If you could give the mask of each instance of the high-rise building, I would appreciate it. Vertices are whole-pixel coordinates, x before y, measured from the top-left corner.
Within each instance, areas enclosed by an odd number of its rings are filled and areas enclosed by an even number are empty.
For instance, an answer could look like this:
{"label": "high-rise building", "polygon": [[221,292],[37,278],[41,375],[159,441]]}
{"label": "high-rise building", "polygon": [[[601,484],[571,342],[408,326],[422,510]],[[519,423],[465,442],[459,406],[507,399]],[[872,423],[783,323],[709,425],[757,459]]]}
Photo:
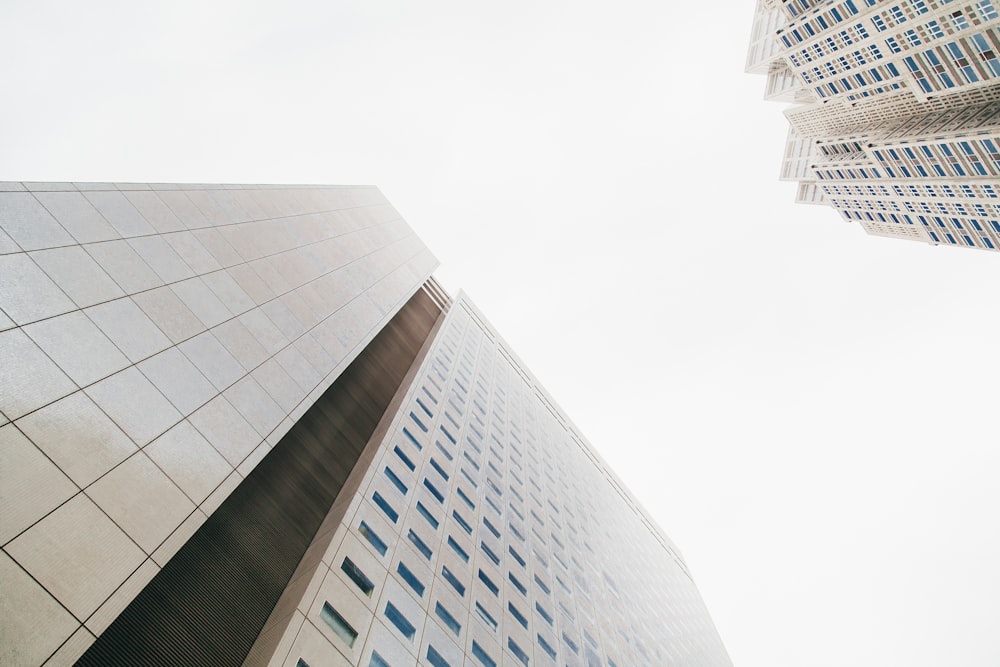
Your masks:
{"label": "high-rise building", "polygon": [[790,127],[780,178],[799,181],[798,202],[833,206],[846,221],[857,221],[869,234],[996,251],[1000,249],[1000,4],[995,0],[758,0],[746,68],[748,72],[767,74],[766,99],[794,103],[785,111]]}
{"label": "high-rise building", "polygon": [[306,665],[730,665],[729,659],[680,554],[466,296],[451,299],[430,276],[437,261],[376,188],[362,187],[0,183],[0,663],[7,665],[69,664]]}

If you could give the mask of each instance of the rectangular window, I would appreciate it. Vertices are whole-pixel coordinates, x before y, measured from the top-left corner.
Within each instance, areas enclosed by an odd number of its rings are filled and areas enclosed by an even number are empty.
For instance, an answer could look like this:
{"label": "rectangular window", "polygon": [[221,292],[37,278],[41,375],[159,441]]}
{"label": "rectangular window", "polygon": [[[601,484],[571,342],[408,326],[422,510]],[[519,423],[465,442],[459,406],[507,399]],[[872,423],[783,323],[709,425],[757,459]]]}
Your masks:
{"label": "rectangular window", "polygon": [[438,489],[425,477],[423,480],[423,484],[439,503],[444,503],[444,497]]}
{"label": "rectangular window", "polygon": [[450,547],[455,551],[464,562],[468,562],[469,558],[468,554],[465,552],[451,536],[449,536],[447,542]]}
{"label": "rectangular window", "polygon": [[423,584],[401,560],[397,567],[397,572],[403,579],[417,593],[418,597],[422,597],[425,587]]}
{"label": "rectangular window", "polygon": [[418,511],[436,531],[439,525],[439,521],[430,513],[422,503],[418,501],[416,506]]}
{"label": "rectangular window", "polygon": [[518,623],[527,630],[528,622],[525,616],[510,602],[508,602],[508,610]]}
{"label": "rectangular window", "polygon": [[402,429],[404,434],[417,449],[418,451],[422,450],[422,446],[406,427]]}
{"label": "rectangular window", "polygon": [[496,667],[496,663],[484,650],[476,641],[473,641],[472,654],[480,663],[484,667]]}
{"label": "rectangular window", "polygon": [[380,555],[384,556],[387,550],[387,546],[367,524],[366,522],[362,521],[359,527],[359,531],[375,549]]}
{"label": "rectangular window", "polygon": [[452,516],[456,521],[467,533],[471,535],[472,531],[472,527],[466,522],[456,510],[453,510]]}
{"label": "rectangular window", "polygon": [[556,660],[556,653],[554,649],[546,642],[540,634],[537,634],[537,641],[540,647],[548,654],[551,659]]}
{"label": "rectangular window", "polygon": [[412,529],[408,533],[408,539],[426,559],[430,560],[432,553],[432,551]]}
{"label": "rectangular window", "polygon": [[435,440],[435,444],[437,448],[438,448],[448,461],[453,461],[453,455],[445,449],[444,445],[438,440]]}
{"label": "rectangular window", "polygon": [[547,585],[541,581],[537,575],[534,575],[534,580],[541,590],[547,595],[551,595],[551,591]]}
{"label": "rectangular window", "polygon": [[320,614],[321,618],[348,647],[353,647],[358,635],[357,631],[353,629],[347,621],[327,602],[325,602]]}
{"label": "rectangular window", "polygon": [[415,626],[390,602],[388,602],[385,611],[385,615],[407,640],[412,641],[415,635]]}
{"label": "rectangular window", "polygon": [[460,635],[461,626],[458,622],[445,608],[440,602],[437,602],[435,606],[435,613],[456,636]]}
{"label": "rectangular window", "polygon": [[480,618],[494,631],[496,631],[498,627],[498,623],[477,600],[476,605],[476,611]]}
{"label": "rectangular window", "polygon": [[444,469],[437,463],[433,457],[430,460],[431,466],[441,475],[443,479],[447,481],[449,477],[448,473],[444,471]]}
{"label": "rectangular window", "polygon": [[478,577],[484,584],[495,596],[498,595],[499,589],[497,585],[488,577],[482,569],[478,569]]}
{"label": "rectangular window", "polygon": [[405,496],[408,490],[403,482],[392,470],[389,466],[385,466],[385,476],[388,477],[390,482]]}
{"label": "rectangular window", "polygon": [[428,645],[427,656],[427,661],[433,667],[451,667],[451,666],[432,645]]}
{"label": "rectangular window", "polygon": [[535,606],[536,610],[542,617],[550,626],[553,624],[553,619],[549,613],[536,601]]}
{"label": "rectangular window", "polygon": [[398,514],[381,495],[377,491],[373,494],[372,498],[375,503],[386,515],[393,523],[396,523],[398,519]]}
{"label": "rectangular window", "polygon": [[508,648],[515,657],[526,667],[529,665],[529,657],[514,641],[511,637],[508,637]]}
{"label": "rectangular window", "polygon": [[463,491],[460,486],[456,488],[457,495],[471,508],[469,509],[475,510],[475,505]]}
{"label": "rectangular window", "polygon": [[452,585],[454,589],[458,592],[461,597],[463,597],[466,589],[465,587],[446,566],[442,566],[442,575],[447,582]]}
{"label": "rectangular window", "polygon": [[484,517],[483,522],[487,528],[495,537],[500,538],[500,532],[490,523],[488,519]]}
{"label": "rectangular window", "polygon": [[342,571],[350,578],[367,597],[371,597],[374,587],[373,583],[358,567],[353,561],[345,557],[341,567]]}
{"label": "rectangular window", "polygon": [[373,651],[369,663],[369,667],[391,667],[387,661],[379,655],[377,651]]}
{"label": "rectangular window", "polygon": [[415,465],[403,452],[398,446],[394,446],[394,452],[401,460],[406,466],[409,470],[414,471],[415,469]]}
{"label": "rectangular window", "polygon": [[485,542],[481,542],[481,549],[494,564],[499,566],[500,562],[499,558],[489,547]]}
{"label": "rectangular window", "polygon": [[508,578],[521,593],[522,595],[526,595],[527,591],[525,586],[513,575],[510,571],[508,574]]}

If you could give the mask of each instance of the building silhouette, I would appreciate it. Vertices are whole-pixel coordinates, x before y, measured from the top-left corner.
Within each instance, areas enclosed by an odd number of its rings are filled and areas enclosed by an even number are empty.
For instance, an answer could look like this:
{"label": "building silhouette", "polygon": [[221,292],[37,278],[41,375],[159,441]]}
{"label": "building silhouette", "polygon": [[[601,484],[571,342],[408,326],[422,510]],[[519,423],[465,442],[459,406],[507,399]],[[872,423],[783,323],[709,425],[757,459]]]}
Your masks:
{"label": "building silhouette", "polygon": [[1000,4],[994,0],[757,0],[746,70],[767,75],[765,99],[793,103],[785,112],[790,127],[780,178],[799,182],[797,202],[833,206],[846,221],[857,221],[869,234],[996,251],[1000,248]]}
{"label": "building silhouette", "polygon": [[450,298],[431,276],[438,262],[376,188],[370,187],[0,183],[0,423],[2,518],[0,525],[0,663],[7,665],[70,664],[305,665],[727,665],[731,664],[681,555],[467,297]]}

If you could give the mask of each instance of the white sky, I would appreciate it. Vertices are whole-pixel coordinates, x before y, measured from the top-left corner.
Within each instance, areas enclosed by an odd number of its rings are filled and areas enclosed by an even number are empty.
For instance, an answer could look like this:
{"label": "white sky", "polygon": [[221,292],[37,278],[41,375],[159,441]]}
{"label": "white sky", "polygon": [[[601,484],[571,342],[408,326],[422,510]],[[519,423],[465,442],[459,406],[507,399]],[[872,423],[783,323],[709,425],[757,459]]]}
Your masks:
{"label": "white sky", "polygon": [[1000,379],[1000,255],[869,237],[828,208],[795,206],[793,185],[776,181],[785,129],[779,106],[761,101],[764,79],[742,73],[752,2],[374,2],[64,3],[5,1],[0,9],[0,180],[376,183],[443,262],[438,276],[452,292],[464,287],[683,551],[735,664],[741,666],[997,665],[1000,660],[999,393]]}

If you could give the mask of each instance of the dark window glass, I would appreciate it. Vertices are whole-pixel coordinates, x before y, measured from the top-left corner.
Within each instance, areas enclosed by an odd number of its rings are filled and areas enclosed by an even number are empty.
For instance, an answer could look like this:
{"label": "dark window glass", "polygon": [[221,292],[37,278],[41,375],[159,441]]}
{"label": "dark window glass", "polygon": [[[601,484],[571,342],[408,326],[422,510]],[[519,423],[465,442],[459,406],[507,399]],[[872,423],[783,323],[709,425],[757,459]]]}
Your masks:
{"label": "dark window glass", "polygon": [[371,597],[374,586],[373,582],[361,571],[355,563],[348,558],[345,558],[342,564],[341,569],[358,587],[367,597]]}
{"label": "dark window glass", "polygon": [[389,601],[385,611],[385,615],[401,633],[407,640],[412,640],[415,634],[415,626]]}
{"label": "dark window glass", "polygon": [[334,631],[334,633],[346,643],[348,647],[353,647],[358,634],[342,616],[327,602],[325,602],[320,614],[321,619]]}

